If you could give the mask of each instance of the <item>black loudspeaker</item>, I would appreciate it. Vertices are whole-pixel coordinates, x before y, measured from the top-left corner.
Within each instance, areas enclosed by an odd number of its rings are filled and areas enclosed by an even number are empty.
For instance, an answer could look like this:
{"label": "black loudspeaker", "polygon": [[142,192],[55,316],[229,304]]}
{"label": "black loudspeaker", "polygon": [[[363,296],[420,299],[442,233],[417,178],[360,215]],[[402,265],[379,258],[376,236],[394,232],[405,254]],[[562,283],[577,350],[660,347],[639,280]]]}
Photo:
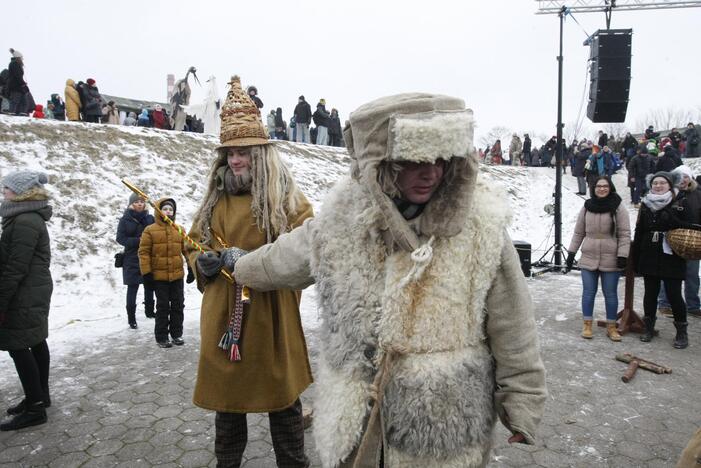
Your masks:
{"label": "black loudspeaker", "polygon": [[514,240],[512,242],[518,254],[520,261],[521,267],[525,277],[531,277],[531,244],[524,241],[518,241]]}
{"label": "black loudspeaker", "polygon": [[631,59],[632,29],[614,30],[597,30],[590,38],[590,76],[591,80],[587,116],[593,122],[624,122],[626,116],[630,85],[631,73]]}

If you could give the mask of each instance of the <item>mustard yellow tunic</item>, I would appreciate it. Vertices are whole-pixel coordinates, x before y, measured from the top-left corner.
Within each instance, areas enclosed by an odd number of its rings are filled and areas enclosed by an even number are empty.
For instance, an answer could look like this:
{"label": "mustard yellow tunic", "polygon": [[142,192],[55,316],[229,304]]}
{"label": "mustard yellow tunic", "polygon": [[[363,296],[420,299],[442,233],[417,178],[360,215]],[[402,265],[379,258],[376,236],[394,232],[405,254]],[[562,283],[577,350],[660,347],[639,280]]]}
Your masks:
{"label": "mustard yellow tunic", "polygon": [[[251,291],[251,305],[245,305],[240,346],[242,361],[230,362],[225,351],[217,346],[225,332],[234,303],[234,288],[222,275],[206,283],[198,277],[198,285],[204,285],[200,325],[201,340],[198,370],[193,402],[199,407],[220,412],[249,413],[277,411],[289,407],[313,381],[299,310],[301,291],[281,290],[266,292]],[[252,251],[266,243],[266,235],[258,229],[250,208],[252,199],[250,194],[238,195],[223,194],[213,209],[211,226],[229,245]],[[292,228],[302,224],[306,218],[313,216],[312,207],[305,198],[298,211],[289,221]],[[194,268],[199,252],[186,244],[187,257]],[[194,226],[189,235],[199,243],[201,234]],[[219,243],[214,239],[205,249],[221,250]]]}

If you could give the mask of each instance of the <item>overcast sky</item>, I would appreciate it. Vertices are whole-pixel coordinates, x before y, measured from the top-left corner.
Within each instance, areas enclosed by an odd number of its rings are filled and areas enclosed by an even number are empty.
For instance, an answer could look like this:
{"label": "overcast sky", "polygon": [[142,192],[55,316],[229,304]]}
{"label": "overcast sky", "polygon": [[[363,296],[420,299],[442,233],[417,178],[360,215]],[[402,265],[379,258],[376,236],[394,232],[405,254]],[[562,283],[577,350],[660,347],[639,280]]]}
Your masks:
{"label": "overcast sky", "polygon": [[[323,96],[329,108],[339,108],[342,120],[356,107],[376,97],[410,91],[436,92],[461,97],[476,115],[478,139],[496,125],[531,134],[554,134],[557,114],[557,79],[558,23],[556,15],[535,15],[538,5],[535,0],[433,1],[356,0],[298,1],[229,1],[131,0],[111,1],[27,0],[4,2],[1,41],[9,62],[9,46],[20,50],[25,56],[25,76],[37,102],[44,102],[52,92],[63,92],[66,78],[80,79],[94,78],[102,93],[124,97],[165,101],[167,73],[174,73],[178,80],[192,64],[197,67],[203,88],[192,82],[192,104],[203,100],[207,76],[216,75],[222,97],[229,76],[239,74],[244,85],[255,84],[265,105],[264,111],[280,106],[287,120],[300,93],[314,106]],[[701,62],[699,56],[701,8],[613,13],[612,28],[634,28],[631,93],[626,124],[631,130],[650,108],[701,108]],[[580,26],[568,18],[565,25],[564,60],[564,123],[576,122],[585,84],[588,49],[581,44],[588,34],[605,27],[604,13],[575,14]],[[595,132],[601,125],[588,123],[587,132]]]}

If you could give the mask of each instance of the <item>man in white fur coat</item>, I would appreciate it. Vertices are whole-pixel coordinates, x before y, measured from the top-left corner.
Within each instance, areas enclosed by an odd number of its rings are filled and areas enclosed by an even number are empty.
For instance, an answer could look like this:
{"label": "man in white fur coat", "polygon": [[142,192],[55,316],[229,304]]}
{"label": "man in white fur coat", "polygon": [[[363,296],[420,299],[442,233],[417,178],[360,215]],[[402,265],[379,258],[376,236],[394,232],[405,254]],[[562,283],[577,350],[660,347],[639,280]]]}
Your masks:
{"label": "man in white fur coat", "polygon": [[236,280],[257,290],[302,289],[316,282],[322,319],[314,431],[317,447],[324,467],[479,467],[487,465],[496,415],[513,434],[509,441],[533,444],[546,397],[544,368],[540,357],[532,304],[516,253],[506,231],[511,216],[502,196],[480,180],[473,144],[473,117],[461,99],[437,95],[410,93],[378,99],[354,111],[343,133],[352,161],[351,175],[338,182],[328,197],[319,216],[238,260],[234,272]]}

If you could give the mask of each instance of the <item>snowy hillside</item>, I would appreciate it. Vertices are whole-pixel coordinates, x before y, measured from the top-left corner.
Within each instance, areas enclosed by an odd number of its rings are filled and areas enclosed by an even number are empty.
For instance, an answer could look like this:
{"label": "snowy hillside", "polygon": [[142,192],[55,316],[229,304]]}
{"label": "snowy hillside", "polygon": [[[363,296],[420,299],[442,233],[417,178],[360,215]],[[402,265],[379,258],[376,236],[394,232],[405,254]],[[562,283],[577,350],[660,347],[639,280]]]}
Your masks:
{"label": "snowy hillside", "polygon": [[[189,228],[193,213],[202,197],[205,178],[217,140],[214,136],[147,129],[38,120],[0,116],[0,176],[18,168],[43,168],[49,175],[54,217],[49,226],[53,248],[52,271],[55,284],[50,323],[53,344],[68,344],[85,336],[103,336],[126,326],[121,270],[113,268],[113,255],[121,249],[114,240],[117,223],[126,205],[130,192],[119,180],[125,178],[143,189],[153,197],[172,196],[179,202],[178,222]],[[543,209],[551,202],[556,172],[547,168],[522,168],[483,166],[482,171],[484,178],[492,181],[509,200],[514,212],[514,221],[511,230],[512,239],[529,241],[533,247],[533,262],[554,242],[552,231],[553,217]],[[325,194],[335,181],[348,171],[349,159],[345,149],[324,147],[278,141],[278,146],[301,188],[318,210]],[[575,194],[577,181],[568,174],[563,177],[563,245],[568,245],[574,223],[584,200]],[[190,284],[186,289],[186,325],[197,325],[200,295]],[[313,287],[304,294],[303,309],[305,328],[314,329],[317,324]],[[623,176],[616,176],[615,180],[622,195],[627,198]],[[90,346],[93,340],[86,340],[83,345]]]}
{"label": "snowy hillside", "polygon": [[[52,342],[66,344],[85,335],[103,335],[125,326],[124,295],[120,270],[113,267],[113,255],[122,249],[115,241],[116,227],[131,192],[120,182],[124,177],[153,197],[171,196],[178,202],[178,222],[188,227],[204,191],[204,183],[218,140],[215,136],[130,127],[47,121],[16,117],[0,116],[0,176],[19,168],[43,169],[48,175],[54,215],[49,225],[52,242],[52,273],[55,285],[50,320]],[[278,147],[291,168],[300,187],[317,209],[325,192],[348,169],[349,159],[344,149],[280,142]],[[200,295],[191,284],[186,289],[186,321],[197,321]],[[313,294],[304,302],[313,307]]]}

